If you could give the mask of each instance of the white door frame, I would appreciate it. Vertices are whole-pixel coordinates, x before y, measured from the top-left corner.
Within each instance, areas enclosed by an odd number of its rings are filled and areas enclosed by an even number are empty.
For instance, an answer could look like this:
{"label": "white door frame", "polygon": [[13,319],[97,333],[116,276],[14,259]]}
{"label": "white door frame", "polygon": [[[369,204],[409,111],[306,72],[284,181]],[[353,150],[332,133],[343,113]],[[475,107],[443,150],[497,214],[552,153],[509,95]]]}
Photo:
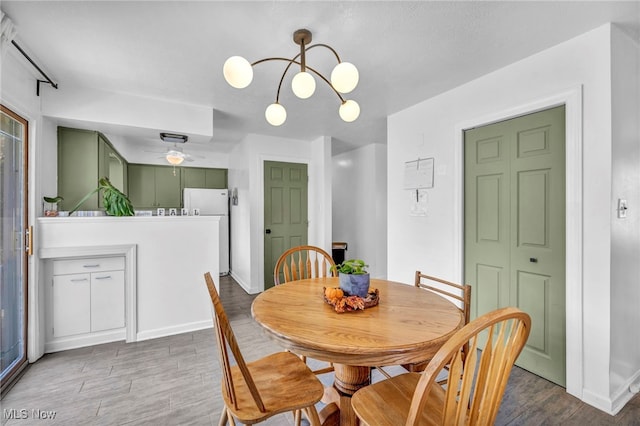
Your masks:
{"label": "white door frame", "polygon": [[453,263],[458,265],[458,281],[462,280],[464,265],[464,131],[472,128],[490,124],[562,105],[566,106],[566,132],[565,136],[566,152],[565,168],[566,178],[566,303],[566,315],[565,319],[566,333],[566,392],[582,400],[583,378],[583,330],[582,281],[583,259],[582,246],[583,202],[582,191],[583,181],[582,148],[583,141],[582,134],[583,122],[582,99],[582,84],[561,92],[512,107],[508,109],[459,123],[455,126],[454,145],[454,169],[458,171],[454,175],[454,224],[454,238],[459,248]]}

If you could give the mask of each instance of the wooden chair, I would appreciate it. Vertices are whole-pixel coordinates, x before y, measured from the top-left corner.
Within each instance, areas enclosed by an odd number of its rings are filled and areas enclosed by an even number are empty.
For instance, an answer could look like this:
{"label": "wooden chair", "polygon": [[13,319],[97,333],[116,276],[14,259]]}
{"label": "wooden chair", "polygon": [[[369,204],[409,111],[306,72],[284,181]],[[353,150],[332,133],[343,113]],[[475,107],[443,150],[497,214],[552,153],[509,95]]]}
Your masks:
{"label": "wooden chair", "polygon": [[[219,425],[231,424],[235,426],[235,419],[245,424],[254,424],[280,413],[302,411],[306,414],[312,426],[321,424],[314,405],[323,397],[324,387],[301,359],[289,352],[279,352],[249,363],[245,362],[221,302],[210,273],[205,273],[205,279],[214,309],[215,334],[217,339],[222,373],[222,393],[225,405],[221,414]],[[229,357],[229,348],[235,361],[235,365],[231,365]]]}
{"label": "wooden chair", "polygon": [[[529,315],[514,307],[508,307],[493,311],[475,319],[454,334],[437,352],[422,373],[408,372],[360,389],[352,396],[352,408],[362,423],[371,426],[387,425],[392,426],[441,425],[493,425],[503,396],[512,367],[525,344],[530,332],[531,321]],[[449,380],[443,385],[437,383],[436,378],[446,365],[450,366]],[[470,344],[467,359],[463,362],[462,351],[465,344]],[[486,342],[483,351],[478,350],[479,337],[485,338]]]}
{"label": "wooden chair", "polygon": [[[443,295],[448,298],[459,302],[459,308],[464,318],[464,324],[468,323],[470,319],[471,286],[467,284],[463,285],[448,281],[432,276],[424,274],[418,270],[415,274],[414,286]],[[429,362],[429,360],[423,362],[412,364],[403,364],[402,366],[408,371],[415,372],[419,372],[424,370]],[[376,367],[387,379],[392,376],[381,367]],[[468,347],[463,347],[463,360],[466,355]]]}
{"label": "wooden chair", "polygon": [[318,247],[306,245],[291,248],[283,253],[279,258],[274,269],[274,281],[275,285],[288,282],[317,277],[337,276],[331,269],[335,264],[331,256],[325,251]]}
{"label": "wooden chair", "polygon": [[[463,315],[465,325],[469,323],[470,317],[471,293],[471,286],[467,284],[463,285],[448,281],[432,276],[424,274],[418,270],[415,274],[415,286],[421,288],[432,291],[459,302],[459,308]],[[429,362],[428,360],[417,364],[406,364],[402,366],[407,370],[414,372],[419,372],[424,370]],[[468,349],[465,345],[463,349],[463,360],[466,355]]]}

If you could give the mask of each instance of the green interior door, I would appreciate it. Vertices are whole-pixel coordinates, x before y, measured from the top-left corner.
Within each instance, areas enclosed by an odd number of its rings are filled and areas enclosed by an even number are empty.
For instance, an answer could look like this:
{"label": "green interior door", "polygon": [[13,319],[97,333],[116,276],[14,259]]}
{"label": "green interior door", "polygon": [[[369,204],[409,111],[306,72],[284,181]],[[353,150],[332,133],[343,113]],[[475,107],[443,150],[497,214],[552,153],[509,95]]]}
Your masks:
{"label": "green interior door", "polygon": [[518,360],[517,365],[565,387],[565,143],[565,108],[563,106],[498,123],[465,131],[465,281],[473,286],[471,315],[475,317],[503,306],[517,306],[532,316],[532,330],[526,346]]}
{"label": "green interior door", "polygon": [[306,164],[264,161],[264,243],[265,251],[264,268],[265,289],[274,286],[273,273],[277,260],[283,252],[292,247],[307,244],[308,229],[307,206],[308,177]]}

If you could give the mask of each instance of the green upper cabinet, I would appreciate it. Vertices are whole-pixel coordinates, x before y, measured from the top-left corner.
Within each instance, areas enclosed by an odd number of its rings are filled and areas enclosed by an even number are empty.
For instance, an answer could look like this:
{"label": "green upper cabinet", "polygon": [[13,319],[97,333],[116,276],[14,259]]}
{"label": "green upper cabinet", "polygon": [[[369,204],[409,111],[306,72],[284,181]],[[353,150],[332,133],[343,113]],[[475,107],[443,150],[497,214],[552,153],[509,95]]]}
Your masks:
{"label": "green upper cabinet", "polygon": [[[64,198],[60,205],[60,210],[71,210],[87,194],[97,188],[99,178],[108,177],[115,186],[125,193],[127,176],[126,171],[126,163],[103,135],[95,131],[58,127],[58,194]],[[79,208],[83,210],[96,210],[102,208],[102,198],[94,194]]]}
{"label": "green upper cabinet", "polygon": [[129,198],[135,209],[139,210],[144,209],[154,209],[159,207],[168,208],[181,208],[181,176],[179,172],[174,175],[174,168],[171,166],[163,166],[136,164],[128,164],[128,180]]}
{"label": "green upper cabinet", "polygon": [[127,184],[128,172],[126,162],[120,155],[108,142],[102,134],[97,134],[100,141],[99,146],[102,151],[100,155],[104,172],[101,176],[107,176],[112,184],[121,191],[126,194],[127,192]]}
{"label": "green upper cabinet", "polygon": [[221,189],[227,188],[227,169],[204,168],[186,167],[181,168],[182,185],[182,189],[187,188],[198,188]]}

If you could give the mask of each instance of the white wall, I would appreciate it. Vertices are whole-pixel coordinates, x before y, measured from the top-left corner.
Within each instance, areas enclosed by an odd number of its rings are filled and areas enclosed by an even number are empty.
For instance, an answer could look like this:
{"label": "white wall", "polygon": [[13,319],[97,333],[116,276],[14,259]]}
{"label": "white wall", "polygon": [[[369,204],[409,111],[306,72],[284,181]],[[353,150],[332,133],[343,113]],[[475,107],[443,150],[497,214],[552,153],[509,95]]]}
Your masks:
{"label": "white wall", "polygon": [[333,241],[347,242],[348,248],[345,254],[345,259],[354,258],[364,259],[369,265],[369,271],[372,276],[378,278],[387,278],[387,218],[386,209],[387,198],[386,165],[387,157],[386,146],[379,144],[371,144],[364,147],[334,156],[332,168],[333,204],[332,218],[333,228]]}
{"label": "white wall", "polygon": [[277,161],[307,164],[309,177],[308,190],[308,216],[309,222],[308,243],[330,250],[330,240],[326,237],[331,234],[331,205],[330,184],[330,139],[324,137],[310,142],[258,135],[249,135],[230,153],[229,166],[229,189],[238,188],[238,205],[232,206],[230,219],[232,240],[231,251],[231,276],[249,293],[256,293],[264,290],[264,166],[264,161]]}
{"label": "white wall", "polygon": [[[613,149],[611,207],[611,343],[610,392],[615,396],[626,393],[630,382],[640,377],[640,338],[630,338],[628,331],[630,326],[635,324],[633,330],[637,337],[640,326],[640,317],[637,310],[640,305],[640,225],[640,84],[640,42],[614,27],[612,34],[612,129]],[[618,219],[615,209],[619,198],[627,199],[629,207],[626,219]]]}
{"label": "white wall", "polygon": [[[612,179],[619,180],[620,176],[612,173],[612,146],[619,141],[612,139],[611,26],[606,25],[388,117],[388,234],[389,278],[410,283],[413,271],[420,269],[454,280],[462,279],[462,217],[460,196],[462,182],[460,132],[463,123],[482,122],[484,117],[495,119],[503,113],[506,119],[512,111],[522,111],[528,105],[539,105],[577,87],[582,88],[582,110],[578,110],[578,119],[571,118],[568,128],[582,121],[576,133],[582,132],[582,158],[567,158],[568,173],[582,172],[582,180],[568,183],[568,197],[575,197],[580,203],[568,205],[568,224],[582,220],[583,231],[573,238],[583,244],[567,254],[569,263],[579,259],[581,266],[575,275],[584,277],[577,282],[567,282],[567,327],[568,355],[575,349],[576,359],[567,359],[567,390],[579,398],[607,412],[616,412],[621,402],[610,388],[611,338],[611,310],[634,311],[629,322],[613,334],[624,333],[627,339],[635,333],[639,323],[637,299],[616,298],[611,306],[611,247],[617,243],[617,236],[611,232],[611,220],[615,210],[612,204]],[[429,214],[423,218],[412,218],[407,215],[407,191],[402,190],[403,162],[431,156],[435,157],[436,173],[435,186],[429,193]],[[637,269],[626,262],[618,273],[628,277],[637,276]],[[634,358],[627,371],[640,371],[636,346],[633,354],[624,358]],[[633,177],[628,187],[637,194],[640,184]],[[620,94],[624,99],[637,94],[637,90]],[[639,232],[637,223],[627,231]],[[571,141],[581,141],[574,134]]]}
{"label": "white wall", "polygon": [[213,133],[213,110],[209,107],[172,102],[94,89],[84,88],[65,87],[53,96],[44,97],[42,103],[42,113],[47,116],[68,119],[153,129],[169,129],[173,132],[202,135],[211,137]]}

